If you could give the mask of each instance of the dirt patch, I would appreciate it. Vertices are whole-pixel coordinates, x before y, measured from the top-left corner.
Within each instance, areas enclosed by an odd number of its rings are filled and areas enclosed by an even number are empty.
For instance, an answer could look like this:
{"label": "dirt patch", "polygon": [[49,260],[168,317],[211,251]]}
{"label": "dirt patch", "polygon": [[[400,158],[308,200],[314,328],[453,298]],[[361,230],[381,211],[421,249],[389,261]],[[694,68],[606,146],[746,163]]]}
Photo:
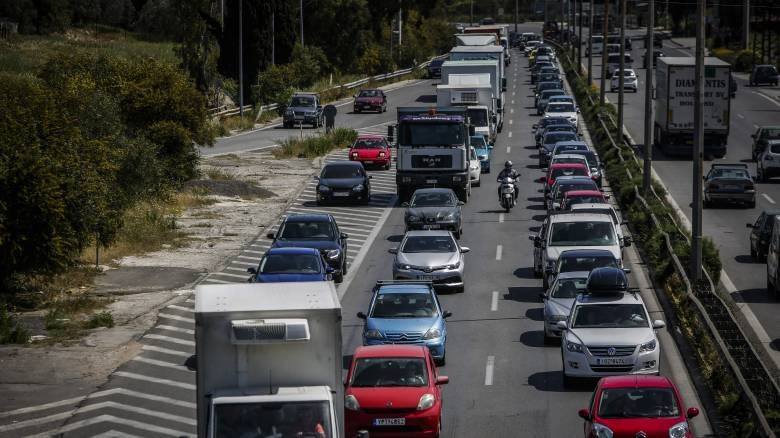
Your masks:
{"label": "dirt patch", "polygon": [[236,196],[245,199],[262,199],[271,198],[277,196],[273,192],[243,180],[228,180],[230,179],[216,180],[209,179],[207,180],[197,180],[188,182],[185,187],[198,190],[202,190],[210,195],[226,196],[227,197]]}

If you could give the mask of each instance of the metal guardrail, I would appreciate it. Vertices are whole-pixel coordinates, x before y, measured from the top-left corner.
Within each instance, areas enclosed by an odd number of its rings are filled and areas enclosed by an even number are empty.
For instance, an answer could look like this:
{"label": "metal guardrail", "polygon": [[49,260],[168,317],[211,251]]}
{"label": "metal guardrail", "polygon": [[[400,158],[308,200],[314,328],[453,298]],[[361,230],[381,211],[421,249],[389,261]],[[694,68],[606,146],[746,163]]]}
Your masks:
{"label": "metal guardrail", "polygon": [[[386,73],[359,79],[355,81],[334,86],[323,91],[326,92],[341,88],[352,89],[368,83],[372,81],[382,81],[405,75],[411,73],[414,69],[427,67],[433,61],[441,56],[436,56],[414,67],[398,70],[394,72]],[[241,113],[239,108],[228,108],[227,104],[222,106],[209,109],[208,112],[209,116],[218,118],[231,116]],[[264,105],[258,107],[258,113],[255,120],[257,120],[263,112],[277,110],[281,104],[277,102],[272,104]],[[252,111],[253,105],[244,105],[244,111]]]}
{"label": "metal guardrail", "polygon": [[[664,238],[664,248],[672,261],[671,265],[685,286],[685,295],[693,304],[699,316],[704,323],[719,352],[725,359],[742,392],[741,396],[749,401],[753,416],[757,422],[762,436],[772,438],[776,436],[763,411],[760,400],[771,406],[780,406],[780,388],[750,342],[723,299],[715,292],[715,288],[709,273],[704,269],[705,280],[692,286],[686,271],[675,252],[672,237],[665,231],[666,227],[662,223],[641,194],[638,186],[633,185],[634,195],[648,213],[654,226]],[[602,115],[598,115],[598,120],[609,141],[611,148],[615,150],[622,164],[628,164],[628,160],[623,156],[623,152],[631,151],[629,159],[641,170],[642,166],[634,151],[634,146],[623,133],[622,127],[618,127],[610,114],[605,117],[611,122],[613,130],[609,129]],[[672,226],[678,239],[683,239],[690,246],[690,240],[673,214],[667,212],[668,225]],[[651,186],[651,193],[662,205],[666,203]],[[564,55],[569,64],[573,63],[562,46],[554,43]],[[634,178],[628,166],[622,166],[630,181]],[[619,131],[621,147],[611,133]],[[577,71],[573,69],[573,73],[579,80],[583,80]],[[588,94],[589,104],[594,105],[592,97]]]}

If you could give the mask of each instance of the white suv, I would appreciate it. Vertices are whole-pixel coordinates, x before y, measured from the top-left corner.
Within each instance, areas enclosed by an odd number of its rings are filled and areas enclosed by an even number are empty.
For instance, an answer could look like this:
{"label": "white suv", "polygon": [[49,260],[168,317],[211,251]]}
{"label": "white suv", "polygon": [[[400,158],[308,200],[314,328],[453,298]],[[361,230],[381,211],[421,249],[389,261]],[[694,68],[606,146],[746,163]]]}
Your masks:
{"label": "white suv", "polygon": [[662,320],[652,321],[640,294],[628,290],[625,274],[622,270],[614,268],[595,268],[589,275],[585,292],[577,296],[567,320],[558,322],[558,328],[563,332],[561,345],[562,355],[562,369],[565,386],[571,386],[577,378],[598,378],[611,375],[640,374],[659,374],[660,352],[656,331],[666,326]]}
{"label": "white suv", "polygon": [[758,155],[757,162],[757,179],[762,182],[766,182],[771,178],[780,175],[780,140],[769,140],[763,151]]}
{"label": "white suv", "polygon": [[[638,79],[634,70],[632,69],[624,69],[624,74],[623,89],[629,89],[636,93],[638,88]],[[611,81],[610,86],[611,92],[614,92],[620,88],[620,84],[619,69],[616,69],[613,73],[611,77]]]}

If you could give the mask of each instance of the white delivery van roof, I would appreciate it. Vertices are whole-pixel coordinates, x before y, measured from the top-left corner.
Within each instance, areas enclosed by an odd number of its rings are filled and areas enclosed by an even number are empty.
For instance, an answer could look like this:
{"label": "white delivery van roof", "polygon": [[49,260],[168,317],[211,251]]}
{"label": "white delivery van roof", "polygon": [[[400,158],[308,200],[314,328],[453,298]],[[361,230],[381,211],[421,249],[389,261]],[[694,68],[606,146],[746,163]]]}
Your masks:
{"label": "white delivery van roof", "polygon": [[455,86],[491,86],[490,73],[481,73],[477,74],[448,74],[448,85]]}
{"label": "white delivery van roof", "polygon": [[479,34],[473,33],[471,34],[456,34],[456,41],[459,46],[472,46],[495,45],[496,43],[496,34]]}
{"label": "white delivery van roof", "polygon": [[[695,67],[695,57],[659,57],[657,62],[672,66],[691,66]],[[715,57],[705,57],[705,66],[729,66],[731,65]]]}
{"label": "white delivery van roof", "polygon": [[442,64],[442,68],[446,67],[467,66],[485,66],[489,65],[494,67],[498,64],[498,60],[490,59],[485,59],[481,60],[447,60]]}
{"label": "white delivery van roof", "polygon": [[504,50],[503,46],[497,45],[487,45],[485,46],[457,46],[452,49],[451,53],[455,52],[458,53],[488,53],[503,52]]}
{"label": "white delivery van roof", "polygon": [[333,283],[329,281],[320,282],[291,282],[269,283],[244,283],[197,286],[195,294],[195,312],[213,314],[245,311],[250,312],[260,309],[264,311],[273,310],[330,309],[340,309],[341,305]]}

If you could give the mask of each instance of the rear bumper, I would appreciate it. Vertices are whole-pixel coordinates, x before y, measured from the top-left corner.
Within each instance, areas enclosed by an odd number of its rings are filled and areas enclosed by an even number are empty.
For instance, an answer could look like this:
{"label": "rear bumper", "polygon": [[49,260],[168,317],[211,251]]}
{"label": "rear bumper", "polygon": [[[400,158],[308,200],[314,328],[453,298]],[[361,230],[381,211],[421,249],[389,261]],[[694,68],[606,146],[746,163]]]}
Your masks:
{"label": "rear bumper", "polygon": [[755,192],[749,193],[734,193],[712,192],[705,192],[705,199],[711,201],[742,202],[755,202],[756,196]]}

